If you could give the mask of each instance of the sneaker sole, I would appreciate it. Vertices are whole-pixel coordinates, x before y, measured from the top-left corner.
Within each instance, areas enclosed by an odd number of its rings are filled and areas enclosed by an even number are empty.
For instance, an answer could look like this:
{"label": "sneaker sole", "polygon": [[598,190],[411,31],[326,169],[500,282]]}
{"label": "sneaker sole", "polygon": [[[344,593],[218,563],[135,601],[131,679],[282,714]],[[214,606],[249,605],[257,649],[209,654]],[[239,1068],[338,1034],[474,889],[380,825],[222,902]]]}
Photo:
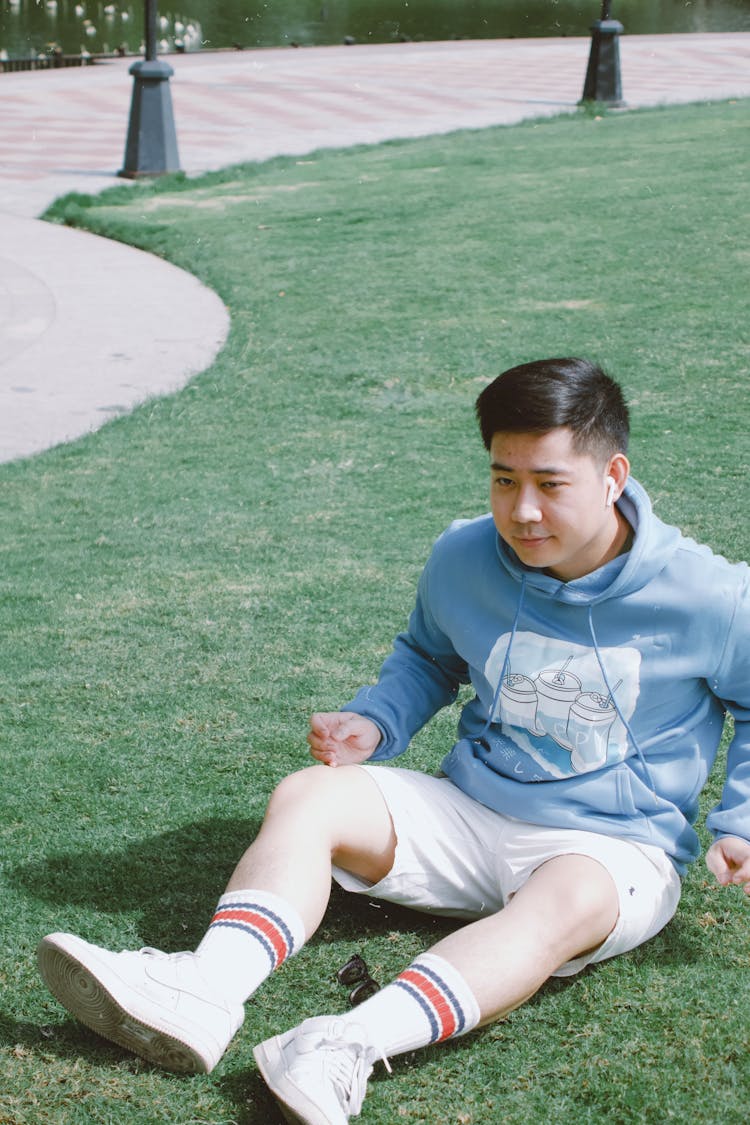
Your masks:
{"label": "sneaker sole", "polygon": [[[127,1010],[114,994],[122,983],[104,964],[97,967],[98,975],[75,955],[76,939],[69,935],[52,935],[42,940],[37,951],[38,966],[42,977],[50,991],[71,1014],[96,1033],[162,1068],[179,1073],[209,1073],[214,1064],[187,1044],[156,1025]],[[91,947],[81,941],[81,952],[91,959]]]}
{"label": "sneaker sole", "polygon": [[260,1073],[277,1102],[285,1120],[292,1125],[345,1125],[348,1119],[342,1114],[339,1120],[334,1122],[313,1103],[309,1101],[301,1090],[287,1079],[282,1049],[286,1042],[293,1037],[294,1032],[274,1037],[256,1046],[252,1051]]}

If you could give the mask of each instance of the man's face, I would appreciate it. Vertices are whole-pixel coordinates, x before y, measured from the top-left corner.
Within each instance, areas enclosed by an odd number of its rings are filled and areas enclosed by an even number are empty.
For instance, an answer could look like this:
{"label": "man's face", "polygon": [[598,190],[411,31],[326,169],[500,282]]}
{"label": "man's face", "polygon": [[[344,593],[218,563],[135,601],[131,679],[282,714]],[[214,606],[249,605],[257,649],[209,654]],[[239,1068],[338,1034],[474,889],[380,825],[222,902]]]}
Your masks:
{"label": "man's face", "polygon": [[563,581],[569,581],[591,572],[617,554],[627,533],[627,525],[612,502],[608,504],[608,488],[610,477],[615,481],[614,498],[618,497],[627,478],[628,461],[619,453],[605,463],[587,453],[577,453],[573,448],[571,431],[563,427],[543,433],[495,433],[491,445],[491,504],[494,521],[500,535],[526,565],[543,569]]}

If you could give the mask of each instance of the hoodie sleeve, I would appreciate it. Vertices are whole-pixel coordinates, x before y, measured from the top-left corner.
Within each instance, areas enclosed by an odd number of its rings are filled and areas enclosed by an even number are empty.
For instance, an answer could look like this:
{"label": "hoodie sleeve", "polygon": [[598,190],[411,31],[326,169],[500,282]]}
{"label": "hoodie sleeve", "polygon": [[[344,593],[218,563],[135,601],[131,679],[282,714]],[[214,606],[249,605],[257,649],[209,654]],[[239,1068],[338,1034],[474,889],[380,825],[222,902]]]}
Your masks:
{"label": "hoodie sleeve", "polygon": [[715,837],[737,836],[750,842],[750,590],[747,567],[739,591],[736,607],[730,627],[720,666],[711,688],[724,703],[734,722],[734,734],[728,749],[726,778],[720,802],[707,816],[707,826]]}
{"label": "hoodie sleeve", "polygon": [[382,740],[370,760],[386,760],[403,753],[414,735],[435,713],[455,700],[460,685],[468,681],[468,667],[435,621],[430,604],[431,558],[425,568],[419,582],[415,607],[410,617],[407,630],[396,637],[392,651],[383,664],[376,684],[362,688],[343,709],[364,715],[376,723],[382,731]]}

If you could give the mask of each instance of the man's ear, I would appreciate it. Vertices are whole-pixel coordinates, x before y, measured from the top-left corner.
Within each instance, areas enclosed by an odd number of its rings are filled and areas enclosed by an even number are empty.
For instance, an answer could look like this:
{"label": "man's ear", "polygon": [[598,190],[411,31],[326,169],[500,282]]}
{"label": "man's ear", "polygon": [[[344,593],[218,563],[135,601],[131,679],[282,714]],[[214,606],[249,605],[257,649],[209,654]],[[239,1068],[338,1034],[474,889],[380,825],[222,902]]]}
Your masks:
{"label": "man's ear", "polygon": [[616,453],[610,460],[606,469],[606,481],[608,490],[606,496],[606,502],[608,506],[619,498],[623,491],[630,471],[630,463],[624,453]]}

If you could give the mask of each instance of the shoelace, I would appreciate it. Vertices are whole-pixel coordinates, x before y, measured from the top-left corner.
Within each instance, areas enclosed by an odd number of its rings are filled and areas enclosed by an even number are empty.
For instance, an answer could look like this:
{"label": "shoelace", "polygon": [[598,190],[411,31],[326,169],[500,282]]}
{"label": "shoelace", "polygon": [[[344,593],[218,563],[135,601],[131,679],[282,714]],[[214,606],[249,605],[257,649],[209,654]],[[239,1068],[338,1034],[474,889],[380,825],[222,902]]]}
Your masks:
{"label": "shoelace", "polygon": [[[367,1090],[367,1082],[373,1068],[364,1044],[344,1040],[336,1035],[321,1036],[316,1045],[318,1049],[332,1052],[329,1061],[329,1074],[339,1101],[348,1116],[355,1116],[360,1112]],[[389,1073],[392,1072],[388,1059],[379,1052],[381,1058]]]}
{"label": "shoelace", "polygon": [[[357,1051],[352,1061],[351,1053],[347,1050],[345,1058],[339,1044],[337,1051],[332,1060],[332,1065],[329,1072],[340,1102],[348,1115],[353,1116],[359,1113],[365,1096],[367,1080],[369,1072],[363,1051]],[[326,1043],[321,1046],[332,1048],[336,1045]],[[353,1066],[349,1065],[353,1061]]]}

